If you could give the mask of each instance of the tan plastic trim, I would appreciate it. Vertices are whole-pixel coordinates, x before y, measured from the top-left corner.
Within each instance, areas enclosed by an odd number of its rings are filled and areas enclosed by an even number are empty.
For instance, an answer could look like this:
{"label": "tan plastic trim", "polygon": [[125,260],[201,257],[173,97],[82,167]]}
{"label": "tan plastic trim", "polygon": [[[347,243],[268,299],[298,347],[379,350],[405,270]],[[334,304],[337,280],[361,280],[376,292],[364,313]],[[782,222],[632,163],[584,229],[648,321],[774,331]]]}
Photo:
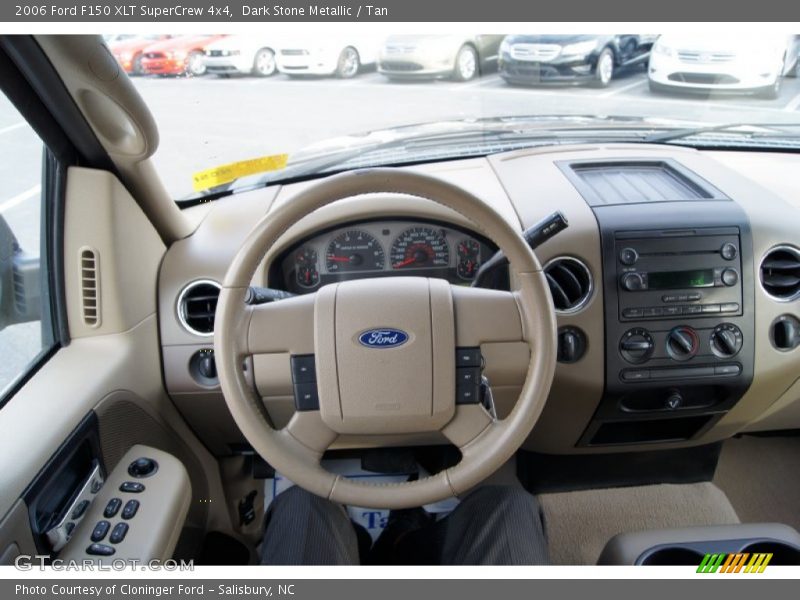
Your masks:
{"label": "tan plastic trim", "polygon": [[130,190],[159,233],[163,241],[168,244],[191,234],[192,225],[176,206],[149,160],[158,148],[159,136],[155,121],[145,102],[121,68],[99,35],[37,35],[36,40],[58,73],[76,104],[118,170],[124,184]]}

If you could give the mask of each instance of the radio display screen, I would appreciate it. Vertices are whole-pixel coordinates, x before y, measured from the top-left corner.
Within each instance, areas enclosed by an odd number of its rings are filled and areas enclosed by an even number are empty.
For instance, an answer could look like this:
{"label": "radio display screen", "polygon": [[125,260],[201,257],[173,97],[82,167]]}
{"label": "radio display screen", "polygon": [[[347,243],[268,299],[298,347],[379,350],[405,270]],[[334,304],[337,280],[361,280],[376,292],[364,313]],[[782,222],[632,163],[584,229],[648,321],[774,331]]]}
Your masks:
{"label": "radio display screen", "polygon": [[648,289],[674,289],[704,287],[712,287],[714,284],[714,274],[713,269],[702,269],[698,270],[692,270],[665,272],[652,272],[648,273]]}

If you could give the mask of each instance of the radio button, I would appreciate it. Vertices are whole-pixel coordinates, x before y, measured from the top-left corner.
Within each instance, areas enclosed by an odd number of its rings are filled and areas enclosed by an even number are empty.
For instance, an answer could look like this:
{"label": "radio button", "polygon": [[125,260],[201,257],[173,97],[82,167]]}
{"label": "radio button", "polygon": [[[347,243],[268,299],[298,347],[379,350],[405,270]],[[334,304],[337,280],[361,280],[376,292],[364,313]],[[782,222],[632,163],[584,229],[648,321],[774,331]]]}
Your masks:
{"label": "radio button", "polygon": [[736,285],[739,281],[739,276],[737,271],[733,269],[724,269],[721,274],[721,280],[724,285],[730,287]]}
{"label": "radio button", "polygon": [[702,294],[700,293],[691,293],[686,295],[686,300],[689,301],[698,301],[702,299]]}
{"label": "radio button", "polygon": [[702,306],[702,313],[706,314],[707,313],[719,313],[720,311],[720,305],[718,304],[705,304],[700,306]]}
{"label": "radio button", "polygon": [[728,242],[723,245],[720,250],[720,254],[722,258],[729,261],[735,259],[738,254],[737,247],[732,243]]}
{"label": "radio button", "polygon": [[628,247],[621,250],[619,257],[620,262],[625,265],[628,266],[634,265],[638,259],[638,254],[635,249]]}
{"label": "radio button", "polygon": [[682,314],[686,315],[687,314],[698,314],[702,312],[702,305],[687,305],[682,307]]}
{"label": "radio button", "polygon": [[669,306],[663,308],[663,316],[673,316],[680,315],[682,312],[680,306]]}
{"label": "radio button", "polygon": [[643,309],[643,317],[653,317],[662,316],[663,312],[663,309],[659,307],[647,307]]}
{"label": "radio button", "polygon": [[622,311],[622,316],[625,318],[639,318],[643,316],[643,310],[640,308],[627,308]]}
{"label": "radio button", "polygon": [[685,301],[686,300],[685,295],[682,301],[681,296],[672,294],[673,295],[663,295],[662,298],[662,302],[667,303],[672,303],[676,302]]}
{"label": "radio button", "polygon": [[720,305],[720,308],[721,312],[738,312],[739,310],[739,304],[737,303],[724,303]]}

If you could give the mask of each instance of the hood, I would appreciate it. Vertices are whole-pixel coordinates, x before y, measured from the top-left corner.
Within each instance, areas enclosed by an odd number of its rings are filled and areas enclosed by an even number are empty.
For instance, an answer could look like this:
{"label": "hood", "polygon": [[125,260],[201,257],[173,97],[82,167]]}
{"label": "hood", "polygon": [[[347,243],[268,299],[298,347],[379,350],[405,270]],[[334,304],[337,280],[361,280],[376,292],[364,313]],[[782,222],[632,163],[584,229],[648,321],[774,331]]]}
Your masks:
{"label": "hood", "polygon": [[658,44],[664,46],[681,50],[705,52],[724,52],[733,54],[746,53],[750,51],[764,50],[765,48],[776,49],[781,48],[785,49],[789,40],[781,36],[752,34],[704,35],[700,36],[689,34],[666,34],[659,37]]}

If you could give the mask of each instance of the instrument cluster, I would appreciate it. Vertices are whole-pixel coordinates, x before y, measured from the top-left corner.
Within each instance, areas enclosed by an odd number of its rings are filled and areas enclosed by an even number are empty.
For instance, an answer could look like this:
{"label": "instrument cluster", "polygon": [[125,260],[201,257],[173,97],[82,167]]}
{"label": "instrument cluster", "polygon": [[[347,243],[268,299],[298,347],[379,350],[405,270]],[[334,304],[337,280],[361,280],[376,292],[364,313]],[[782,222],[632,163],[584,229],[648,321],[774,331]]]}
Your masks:
{"label": "instrument cluster", "polygon": [[352,279],[401,275],[444,278],[452,283],[468,285],[472,282],[481,264],[495,253],[495,247],[475,234],[448,225],[407,220],[365,222],[346,225],[317,235],[298,244],[284,254],[278,261],[285,289],[297,293],[309,293],[328,283]]}

